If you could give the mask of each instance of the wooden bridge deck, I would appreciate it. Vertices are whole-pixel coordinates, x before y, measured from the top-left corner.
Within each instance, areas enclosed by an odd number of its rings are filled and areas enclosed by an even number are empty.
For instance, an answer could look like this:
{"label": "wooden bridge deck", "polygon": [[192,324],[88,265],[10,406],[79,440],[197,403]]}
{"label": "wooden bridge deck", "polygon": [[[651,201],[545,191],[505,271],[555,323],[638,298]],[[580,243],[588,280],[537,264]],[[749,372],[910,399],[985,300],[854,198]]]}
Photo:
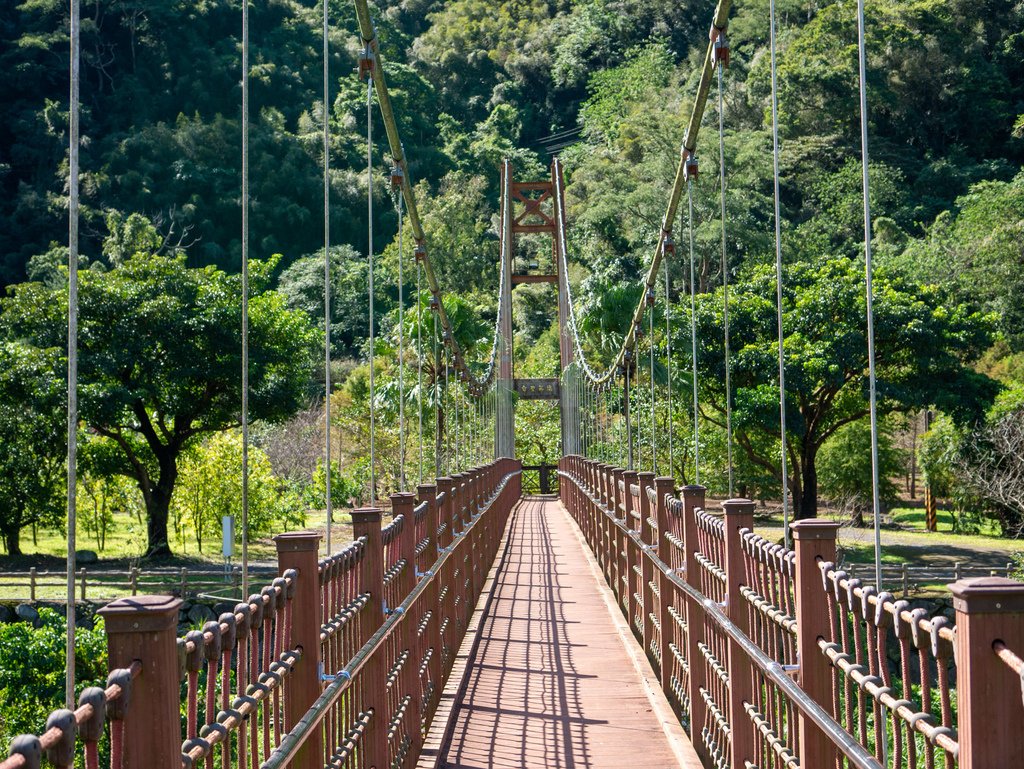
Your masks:
{"label": "wooden bridge deck", "polygon": [[507,561],[495,580],[494,594],[482,626],[479,644],[469,666],[466,693],[456,707],[452,737],[443,752],[443,766],[461,769],[595,769],[627,766],[633,769],[700,766],[693,750],[658,688],[639,647],[631,637],[574,523],[558,500],[528,497],[521,505],[513,525]]}

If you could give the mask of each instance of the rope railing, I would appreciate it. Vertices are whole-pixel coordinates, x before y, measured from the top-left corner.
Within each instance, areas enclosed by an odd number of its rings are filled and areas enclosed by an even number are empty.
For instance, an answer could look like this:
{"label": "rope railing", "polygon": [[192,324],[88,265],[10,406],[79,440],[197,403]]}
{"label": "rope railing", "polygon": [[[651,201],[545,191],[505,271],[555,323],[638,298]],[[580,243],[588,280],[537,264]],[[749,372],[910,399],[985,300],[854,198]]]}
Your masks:
{"label": "rope railing", "polygon": [[[966,578],[952,585],[956,621],[915,608],[846,574],[835,566],[837,523],[821,520],[799,521],[792,526],[794,549],[768,541],[753,530],[753,502],[730,499],[719,516],[705,510],[703,487],[689,485],[678,497],[671,478],[627,471],[571,455],[560,463],[562,499],[588,542],[622,610],[658,675],[664,692],[690,730],[691,739],[706,767],[841,767],[911,769],[1024,766],[1024,748],[1017,729],[1024,714],[1023,663],[1016,650],[1024,649],[1024,585],[1001,577]],[[641,521],[631,516],[634,484],[640,485]]]}
{"label": "rope railing", "polygon": [[40,736],[24,735],[15,738],[11,743],[9,757],[0,762],[0,769],[37,769],[43,757],[56,766],[73,766],[76,740],[81,742],[87,769],[96,769],[99,764],[99,744],[105,733],[105,727],[108,722],[112,759],[120,754],[124,725],[124,714],[131,697],[132,682],[142,673],[142,664],[136,661],[127,668],[110,670],[105,688],[87,687],[81,692],[76,710],[56,710],[48,717],[45,731]]}

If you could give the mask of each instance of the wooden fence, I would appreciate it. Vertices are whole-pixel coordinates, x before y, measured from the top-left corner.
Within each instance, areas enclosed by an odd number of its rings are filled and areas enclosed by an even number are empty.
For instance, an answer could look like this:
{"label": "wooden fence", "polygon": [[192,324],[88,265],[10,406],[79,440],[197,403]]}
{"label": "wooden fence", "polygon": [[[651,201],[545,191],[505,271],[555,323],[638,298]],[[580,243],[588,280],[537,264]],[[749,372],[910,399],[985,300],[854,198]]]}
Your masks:
{"label": "wooden fence", "polygon": [[[75,590],[78,600],[96,603],[129,595],[171,593],[183,597],[195,596],[201,593],[220,593],[226,598],[240,597],[242,584],[240,566],[229,569],[147,568],[132,567],[126,570],[92,569],[82,567],[76,571]],[[67,598],[67,572],[32,569],[26,572],[0,572],[0,601],[31,601],[64,602]],[[271,567],[250,567],[250,576],[258,579],[274,575],[275,569]]]}

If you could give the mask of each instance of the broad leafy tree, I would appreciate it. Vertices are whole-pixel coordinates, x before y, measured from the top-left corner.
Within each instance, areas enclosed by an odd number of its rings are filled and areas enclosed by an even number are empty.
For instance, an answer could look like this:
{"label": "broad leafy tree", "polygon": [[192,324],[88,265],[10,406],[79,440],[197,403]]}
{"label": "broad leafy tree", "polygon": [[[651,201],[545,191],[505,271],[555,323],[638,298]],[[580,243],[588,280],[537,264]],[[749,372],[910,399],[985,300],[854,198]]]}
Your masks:
{"label": "broad leafy tree", "polygon": [[[168,511],[177,478],[179,456],[194,439],[239,425],[241,397],[241,288],[239,278],[212,268],[188,268],[184,256],[135,255],[113,270],[82,272],[80,287],[80,393],[82,418],[90,429],[116,443],[122,451],[123,471],[137,481],[148,513],[148,555],[168,556]],[[250,301],[250,416],[255,420],[280,420],[294,413],[302,404],[311,375],[315,333],[305,317],[285,307],[283,296],[267,289],[273,263],[253,263]],[[4,302],[3,324],[9,336],[24,339],[42,349],[64,347],[66,332],[66,291],[37,284],[23,284]]]}
{"label": "broad leafy tree", "polygon": [[[825,442],[844,427],[868,415],[866,321],[863,264],[840,257],[815,265],[803,263],[790,266],[785,275],[784,312],[788,432],[789,484],[798,518],[815,517],[818,503],[818,454]],[[883,414],[934,406],[965,424],[982,418],[1000,385],[969,367],[992,340],[991,319],[965,305],[949,304],[938,289],[918,286],[880,270],[875,279],[875,331],[879,412]],[[778,478],[778,441],[777,344],[774,272],[769,268],[759,268],[732,288],[730,311],[735,439],[737,450]],[[722,321],[722,294],[720,290],[699,298],[697,313],[702,416],[724,427],[726,403]],[[685,349],[681,332],[675,349]],[[759,439],[766,435],[776,437],[771,443]]]}
{"label": "broad leafy tree", "polygon": [[64,410],[66,387],[58,353],[52,349],[38,349],[16,342],[0,342],[0,428],[0,532],[9,555],[20,555],[20,530],[31,524],[55,525],[61,520],[66,449]]}

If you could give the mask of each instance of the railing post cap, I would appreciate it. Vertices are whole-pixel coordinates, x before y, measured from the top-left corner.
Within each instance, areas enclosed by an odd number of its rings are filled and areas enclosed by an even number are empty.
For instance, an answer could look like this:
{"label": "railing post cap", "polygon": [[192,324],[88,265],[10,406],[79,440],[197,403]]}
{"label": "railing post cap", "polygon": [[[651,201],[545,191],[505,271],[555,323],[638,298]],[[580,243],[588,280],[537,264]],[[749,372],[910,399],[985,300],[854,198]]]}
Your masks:
{"label": "railing post cap", "polygon": [[367,507],[365,508],[358,508],[351,511],[352,520],[354,524],[373,523],[381,523],[383,513],[382,509],[374,507]]}
{"label": "railing post cap", "polygon": [[154,632],[166,630],[177,625],[178,613],[183,601],[177,597],[156,595],[142,595],[117,599],[97,611],[104,619],[107,633],[130,632]]}
{"label": "railing post cap", "polygon": [[404,504],[413,503],[415,502],[415,495],[410,492],[397,492],[390,495],[391,502],[400,502]]}
{"label": "railing post cap", "polygon": [[752,515],[754,508],[754,504],[751,500],[743,498],[735,498],[724,501],[722,504],[723,511],[726,516],[735,515]]}
{"label": "railing post cap", "polygon": [[651,481],[655,479],[655,473],[648,471],[639,471],[636,476],[641,480],[647,481]]}
{"label": "railing post cap", "polygon": [[835,540],[840,526],[838,522],[826,519],[805,519],[793,522],[790,527],[794,540],[800,541],[823,540]]}
{"label": "railing post cap", "polygon": [[1024,612],[1024,584],[1004,577],[988,576],[960,580],[948,586],[953,596],[954,608],[959,612],[969,614],[992,613],[1009,613]]}
{"label": "railing post cap", "polygon": [[674,478],[670,476],[659,476],[654,479],[655,485],[659,488],[666,488],[664,487],[674,488]]}
{"label": "railing post cap", "polygon": [[289,552],[297,552],[315,550],[319,550],[319,544],[322,538],[322,534],[314,530],[303,530],[305,531],[287,532],[273,537],[278,553]]}
{"label": "railing post cap", "polygon": [[438,488],[440,487],[453,484],[453,478],[449,476],[441,476],[436,479]]}
{"label": "railing post cap", "polygon": [[701,494],[706,494],[707,488],[701,485],[690,484],[686,486],[682,489],[684,495],[689,496]]}
{"label": "railing post cap", "polygon": [[630,481],[638,479],[638,471],[632,470],[624,470],[623,473],[624,478],[629,479]]}
{"label": "railing post cap", "polygon": [[436,484],[419,484],[417,487],[417,494],[421,499],[436,494],[437,487]]}

